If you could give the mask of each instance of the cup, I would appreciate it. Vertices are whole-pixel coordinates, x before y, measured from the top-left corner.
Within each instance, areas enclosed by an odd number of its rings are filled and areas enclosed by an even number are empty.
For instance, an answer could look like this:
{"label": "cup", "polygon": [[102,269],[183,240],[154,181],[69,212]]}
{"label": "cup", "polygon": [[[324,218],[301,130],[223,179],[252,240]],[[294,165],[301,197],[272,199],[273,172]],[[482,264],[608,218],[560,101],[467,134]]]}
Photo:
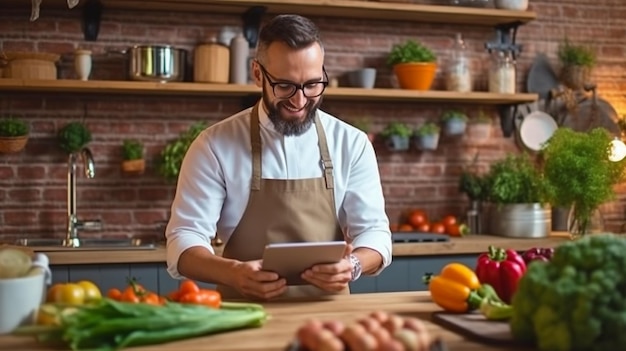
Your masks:
{"label": "cup", "polygon": [[6,334],[10,333],[20,326],[34,323],[39,306],[44,302],[45,292],[46,287],[45,282],[45,275],[43,271],[39,270],[36,274],[23,277],[7,279],[0,279],[0,334]]}
{"label": "cup", "polygon": [[348,81],[351,87],[356,87],[368,89],[372,89],[374,87],[376,78],[376,73],[377,73],[375,68],[363,68],[358,70],[352,71],[348,73]]}

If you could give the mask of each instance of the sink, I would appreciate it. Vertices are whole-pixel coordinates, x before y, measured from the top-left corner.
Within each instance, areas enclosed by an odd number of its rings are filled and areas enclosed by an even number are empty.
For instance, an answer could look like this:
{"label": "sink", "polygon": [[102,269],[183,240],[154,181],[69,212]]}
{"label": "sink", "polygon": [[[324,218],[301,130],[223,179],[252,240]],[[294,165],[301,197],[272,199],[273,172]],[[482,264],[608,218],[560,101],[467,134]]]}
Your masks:
{"label": "sink", "polygon": [[100,250],[122,250],[155,249],[156,245],[154,241],[147,240],[139,238],[90,238],[80,239],[78,247],[73,247],[66,245],[66,240],[59,238],[22,238],[17,240],[13,243],[16,245],[30,247],[40,247],[44,248],[48,251],[73,250],[91,250],[95,251]]}

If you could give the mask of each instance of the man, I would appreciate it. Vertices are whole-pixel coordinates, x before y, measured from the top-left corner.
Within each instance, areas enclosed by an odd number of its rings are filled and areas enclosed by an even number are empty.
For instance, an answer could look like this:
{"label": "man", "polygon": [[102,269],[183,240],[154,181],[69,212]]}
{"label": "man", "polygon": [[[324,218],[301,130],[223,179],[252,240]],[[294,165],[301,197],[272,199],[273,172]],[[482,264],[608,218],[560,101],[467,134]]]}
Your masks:
{"label": "man", "polygon": [[[328,80],[323,64],[324,52],[316,26],[308,19],[294,15],[279,15],[260,31],[256,59],[251,66],[255,84],[263,89],[262,99],[254,107],[240,112],[208,128],[199,135],[189,148],[182,165],[170,219],[166,230],[168,271],[174,277],[216,283],[224,299],[245,298],[266,300],[280,297],[315,296],[349,292],[348,284],[362,274],[377,274],[391,263],[391,237],[374,150],[366,135],[355,128],[318,109]],[[265,244],[276,242],[331,241],[344,239],[350,243],[343,260],[334,264],[319,264],[304,272],[301,277],[311,285],[290,286],[274,272],[263,271],[261,260]],[[223,256],[215,255],[210,243],[217,233],[225,244]]]}

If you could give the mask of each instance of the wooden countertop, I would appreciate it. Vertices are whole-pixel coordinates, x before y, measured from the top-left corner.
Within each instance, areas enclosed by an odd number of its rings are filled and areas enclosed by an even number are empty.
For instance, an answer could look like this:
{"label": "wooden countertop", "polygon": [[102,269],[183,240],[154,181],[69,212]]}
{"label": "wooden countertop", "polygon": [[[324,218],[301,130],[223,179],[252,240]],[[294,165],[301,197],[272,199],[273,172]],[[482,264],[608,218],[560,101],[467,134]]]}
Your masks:
{"label": "wooden countertop", "polygon": [[[411,316],[425,320],[429,331],[434,335],[441,337],[449,350],[478,351],[524,349],[507,346],[490,346],[469,340],[430,321],[431,313],[440,310],[431,300],[427,292],[395,292],[391,293],[357,294],[337,296],[321,300],[302,302],[276,302],[264,304],[271,318],[261,328],[242,330],[151,346],[135,347],[127,350],[138,351],[173,351],[184,350],[188,351],[203,350],[239,351],[284,350],[292,339],[297,329],[310,318],[317,318],[321,320],[339,320],[349,323],[375,310],[379,310]],[[47,351],[52,349],[36,343],[31,337],[0,336],[0,345],[7,350]]]}
{"label": "wooden countertop", "polygon": [[[477,235],[471,235],[461,238],[451,238],[449,242],[403,243],[394,243],[393,248],[393,257],[419,256],[437,256],[471,254],[478,254],[486,251],[489,245],[493,245],[523,251],[535,247],[553,247],[567,240],[568,237],[560,233],[555,233],[548,238],[518,239],[499,236]],[[84,251],[68,248],[56,248],[52,250],[48,247],[34,247],[34,251],[45,252],[52,265],[102,264],[125,263],[158,263],[165,262],[166,252],[164,247],[147,250],[130,250]],[[219,253],[221,247],[216,249]]]}

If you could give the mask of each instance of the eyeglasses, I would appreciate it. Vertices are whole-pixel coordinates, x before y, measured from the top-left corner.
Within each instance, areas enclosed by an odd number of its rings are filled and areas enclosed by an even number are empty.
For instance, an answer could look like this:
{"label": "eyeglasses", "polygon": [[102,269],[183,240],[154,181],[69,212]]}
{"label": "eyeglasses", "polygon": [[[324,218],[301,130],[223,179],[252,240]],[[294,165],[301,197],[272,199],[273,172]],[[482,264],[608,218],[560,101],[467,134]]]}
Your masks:
{"label": "eyeglasses", "polygon": [[257,61],[262,73],[267,80],[273,91],[275,97],[281,99],[288,99],[295,95],[298,90],[302,90],[305,97],[312,98],[321,96],[328,84],[328,76],[323,65],[323,68],[322,66],[325,79],[324,81],[314,81],[301,84],[285,81],[276,82],[271,79],[271,77],[264,67]]}

